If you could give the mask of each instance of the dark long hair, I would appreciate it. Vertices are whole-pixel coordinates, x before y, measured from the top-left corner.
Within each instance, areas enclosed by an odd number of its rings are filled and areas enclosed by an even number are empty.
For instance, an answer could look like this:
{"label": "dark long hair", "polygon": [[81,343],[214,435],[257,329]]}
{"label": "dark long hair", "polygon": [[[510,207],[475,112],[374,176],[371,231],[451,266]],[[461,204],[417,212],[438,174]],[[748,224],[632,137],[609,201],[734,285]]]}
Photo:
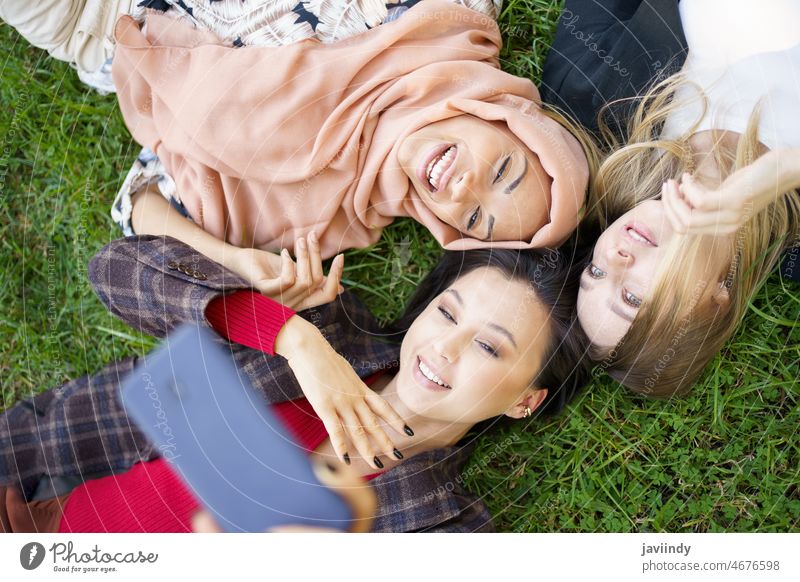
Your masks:
{"label": "dark long hair", "polygon": [[575,309],[581,265],[571,268],[561,252],[554,250],[529,250],[481,249],[462,252],[445,252],[440,261],[419,285],[400,318],[388,326],[387,330],[396,341],[401,341],[409,327],[433,299],[449,287],[457,279],[482,266],[497,269],[510,279],[527,283],[548,313],[548,323],[550,327],[550,342],[545,352],[542,367],[530,384],[548,388],[548,395],[537,412],[551,414],[559,412],[587,382],[589,377],[589,363],[584,356],[588,342],[576,319]]}

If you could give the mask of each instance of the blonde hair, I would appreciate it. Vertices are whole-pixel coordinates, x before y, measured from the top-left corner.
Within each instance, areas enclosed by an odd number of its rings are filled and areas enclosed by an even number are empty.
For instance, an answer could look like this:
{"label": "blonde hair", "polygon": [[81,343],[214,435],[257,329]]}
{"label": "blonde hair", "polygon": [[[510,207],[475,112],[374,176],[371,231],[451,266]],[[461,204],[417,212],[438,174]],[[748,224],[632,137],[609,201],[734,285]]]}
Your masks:
{"label": "blonde hair", "polygon": [[[602,365],[610,376],[636,393],[656,398],[665,398],[687,391],[734,332],[745,313],[749,301],[765,281],[783,251],[798,233],[800,206],[796,195],[780,196],[761,212],[750,217],[736,233],[733,244],[722,238],[701,235],[673,237],[648,298],[644,301],[628,331],[610,354],[593,347],[591,355],[594,360],[604,360]],[[627,143],[621,143],[605,121],[603,111],[600,116],[600,128],[607,154],[591,184],[595,206],[588,209],[589,217],[605,229],[610,223],[642,201],[659,198],[663,181],[693,170],[693,153],[688,141],[696,131],[707,109],[707,100],[701,89],[687,81],[680,73],[652,86],[638,101],[629,122]],[[707,245],[727,245],[713,251],[733,257],[723,283],[727,288],[730,301],[723,305],[699,303],[698,299],[708,285],[719,285],[719,276],[714,274],[704,281],[693,281],[687,276],[702,255],[697,251]],[[759,112],[756,108],[735,148],[723,147],[714,133],[714,156],[723,177],[753,162],[760,154],[758,135]],[[682,135],[674,139],[662,139],[661,132],[664,121],[686,101],[677,101],[676,90],[690,85],[697,90],[697,98],[703,101],[703,115]]]}

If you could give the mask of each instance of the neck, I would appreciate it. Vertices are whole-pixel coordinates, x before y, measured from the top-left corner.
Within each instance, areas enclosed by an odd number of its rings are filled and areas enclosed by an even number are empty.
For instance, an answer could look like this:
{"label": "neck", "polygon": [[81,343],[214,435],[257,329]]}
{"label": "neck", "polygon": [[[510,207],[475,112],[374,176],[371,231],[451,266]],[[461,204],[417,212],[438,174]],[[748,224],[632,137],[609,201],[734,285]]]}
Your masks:
{"label": "neck", "polygon": [[473,425],[472,423],[458,423],[433,419],[416,413],[407,407],[399,396],[397,389],[397,378],[395,374],[381,389],[380,384],[376,387],[380,394],[395,411],[403,418],[405,422],[414,432],[414,436],[410,437],[405,434],[399,435],[391,429],[387,428],[387,434],[391,434],[394,442],[407,458],[417,454],[438,448],[454,445],[466,434]]}

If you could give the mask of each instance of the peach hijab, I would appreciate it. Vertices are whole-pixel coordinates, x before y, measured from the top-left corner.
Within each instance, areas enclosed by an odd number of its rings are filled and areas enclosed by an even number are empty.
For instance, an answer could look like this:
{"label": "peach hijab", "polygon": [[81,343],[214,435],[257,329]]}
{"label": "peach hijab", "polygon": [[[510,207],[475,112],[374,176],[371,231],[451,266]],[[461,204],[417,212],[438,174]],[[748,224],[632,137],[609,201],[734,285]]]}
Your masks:
{"label": "peach hijab", "polygon": [[[325,258],[349,248],[365,247],[379,240],[381,229],[398,217],[411,217],[426,226],[444,248],[456,250],[490,246],[512,248],[558,246],[576,227],[588,180],[587,162],[578,143],[562,126],[541,114],[539,92],[531,81],[500,71],[498,57],[502,41],[496,21],[446,0],[424,0],[407,11],[402,17],[349,39],[330,44],[309,40],[279,47],[225,47],[215,35],[159,14],[148,15],[144,29],[129,16],[119,19],[116,29],[117,47],[112,69],[122,114],[134,138],[156,153],[175,181],[178,195],[195,222],[208,232],[235,245],[274,250],[293,247],[293,240],[315,229]],[[484,242],[466,237],[437,218],[421,200],[395,158],[404,138],[427,124],[467,113],[485,120],[502,120],[537,156],[552,181],[549,222],[528,241]]]}

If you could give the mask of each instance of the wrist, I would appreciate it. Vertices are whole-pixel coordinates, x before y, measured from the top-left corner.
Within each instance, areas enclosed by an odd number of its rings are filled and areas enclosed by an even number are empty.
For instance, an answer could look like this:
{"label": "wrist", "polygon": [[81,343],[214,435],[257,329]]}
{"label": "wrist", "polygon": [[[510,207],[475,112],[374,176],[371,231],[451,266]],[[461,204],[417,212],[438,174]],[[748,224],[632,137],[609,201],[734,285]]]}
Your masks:
{"label": "wrist", "polygon": [[314,346],[319,344],[320,340],[325,341],[319,329],[311,323],[297,315],[293,315],[286,322],[276,337],[274,344],[275,353],[282,356],[291,362],[291,360],[301,353],[306,352]]}
{"label": "wrist", "polygon": [[244,249],[235,246],[214,237],[206,238],[207,232],[199,233],[198,239],[194,247],[213,260],[231,270],[238,273],[243,262],[241,255]]}

